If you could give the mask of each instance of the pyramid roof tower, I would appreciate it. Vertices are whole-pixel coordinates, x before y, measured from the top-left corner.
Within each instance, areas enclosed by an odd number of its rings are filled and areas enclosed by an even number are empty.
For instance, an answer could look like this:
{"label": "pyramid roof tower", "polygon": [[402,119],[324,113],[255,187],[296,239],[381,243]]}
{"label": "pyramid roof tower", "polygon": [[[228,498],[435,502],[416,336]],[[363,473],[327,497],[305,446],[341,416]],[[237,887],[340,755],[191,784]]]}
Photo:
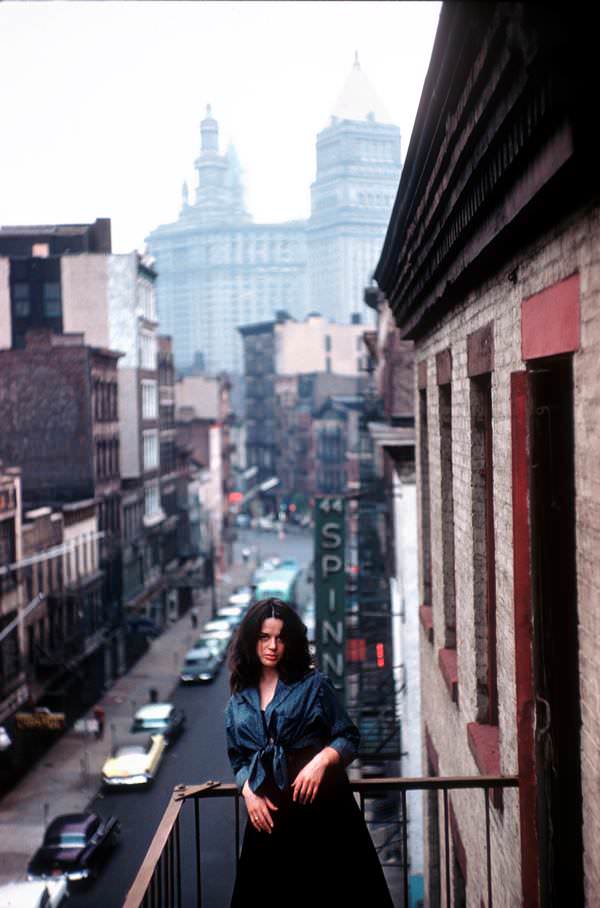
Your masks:
{"label": "pyramid roof tower", "polygon": [[361,68],[358,57],[358,52],[356,52],[353,66],[333,109],[332,114],[334,118],[360,121],[368,119],[384,123],[391,123],[390,117],[372,85]]}

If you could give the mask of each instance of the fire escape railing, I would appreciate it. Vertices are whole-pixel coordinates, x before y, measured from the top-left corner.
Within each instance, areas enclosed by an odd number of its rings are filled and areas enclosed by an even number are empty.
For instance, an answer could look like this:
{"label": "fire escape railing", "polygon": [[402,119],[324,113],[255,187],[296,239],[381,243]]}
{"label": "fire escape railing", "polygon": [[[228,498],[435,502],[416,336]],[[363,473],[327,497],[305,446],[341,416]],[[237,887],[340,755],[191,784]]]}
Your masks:
{"label": "fire escape railing", "polygon": [[[136,877],[127,894],[122,908],[193,908],[201,908],[203,901],[203,873],[200,831],[200,803],[208,799],[228,798],[233,800],[236,866],[240,852],[240,796],[236,785],[211,781],[195,786],[180,785],[175,788]],[[376,778],[350,781],[351,788],[359,797],[361,811],[364,817],[366,800],[390,793],[398,793],[400,797],[400,823],[402,886],[402,908],[409,908],[409,875],[407,793],[412,791],[437,792],[442,805],[441,833],[444,848],[440,852],[440,865],[443,857],[444,867],[443,878],[447,905],[451,905],[450,834],[450,811],[449,792],[456,790],[469,790],[481,792],[485,813],[485,850],[487,897],[488,908],[493,908],[494,893],[493,888],[490,816],[490,792],[511,788],[518,788],[518,778],[513,776],[477,776],[473,777]],[[195,894],[186,898],[182,885],[182,852],[180,819],[183,805],[190,800],[194,807]]]}

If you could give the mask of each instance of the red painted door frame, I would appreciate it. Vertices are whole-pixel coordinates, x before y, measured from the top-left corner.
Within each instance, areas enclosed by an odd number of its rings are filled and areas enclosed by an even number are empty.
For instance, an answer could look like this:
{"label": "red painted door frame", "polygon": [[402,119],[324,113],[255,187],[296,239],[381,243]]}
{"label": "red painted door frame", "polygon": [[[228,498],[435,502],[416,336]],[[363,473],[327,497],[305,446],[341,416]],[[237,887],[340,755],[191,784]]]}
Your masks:
{"label": "red painted door frame", "polygon": [[530,500],[529,466],[529,397],[527,371],[511,373],[512,474],[513,536],[514,592],[515,652],[520,824],[521,832],[521,867],[523,908],[539,908],[539,847],[536,822],[537,802],[534,715],[535,697],[533,673],[533,626],[531,584],[530,536],[529,504]]}

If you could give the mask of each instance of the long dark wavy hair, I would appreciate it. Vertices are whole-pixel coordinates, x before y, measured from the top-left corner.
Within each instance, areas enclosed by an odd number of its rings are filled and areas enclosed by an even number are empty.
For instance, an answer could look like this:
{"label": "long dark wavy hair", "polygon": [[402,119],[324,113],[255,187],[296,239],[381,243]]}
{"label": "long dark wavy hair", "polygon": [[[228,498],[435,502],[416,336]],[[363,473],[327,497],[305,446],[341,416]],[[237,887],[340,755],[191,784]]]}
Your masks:
{"label": "long dark wavy hair", "polygon": [[240,624],[232,642],[228,662],[230,673],[230,693],[236,693],[248,687],[257,687],[261,677],[262,667],[257,655],[257,644],[264,620],[270,618],[277,618],[283,622],[282,639],[285,645],[284,654],[277,668],[284,683],[293,683],[304,677],[311,668],[311,659],[307,637],[307,630],[294,608],[277,598],[268,598],[257,601],[248,611]]}

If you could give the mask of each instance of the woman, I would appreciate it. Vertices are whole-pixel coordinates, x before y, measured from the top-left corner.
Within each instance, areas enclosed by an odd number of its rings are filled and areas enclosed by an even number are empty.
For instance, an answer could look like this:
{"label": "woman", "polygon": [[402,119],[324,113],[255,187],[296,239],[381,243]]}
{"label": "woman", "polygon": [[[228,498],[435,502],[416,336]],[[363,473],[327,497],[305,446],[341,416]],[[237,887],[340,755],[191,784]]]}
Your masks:
{"label": "woman", "polygon": [[356,756],[360,733],[338,701],[332,684],[321,672],[312,669],[305,627],[294,609],[281,600],[269,598],[253,604],[238,629],[230,657],[232,695],[226,710],[226,726],[229,758],[249,814],[230,908],[245,908],[275,896],[287,907],[393,908],[383,872],[363,818],[352,793],[345,768]]}

